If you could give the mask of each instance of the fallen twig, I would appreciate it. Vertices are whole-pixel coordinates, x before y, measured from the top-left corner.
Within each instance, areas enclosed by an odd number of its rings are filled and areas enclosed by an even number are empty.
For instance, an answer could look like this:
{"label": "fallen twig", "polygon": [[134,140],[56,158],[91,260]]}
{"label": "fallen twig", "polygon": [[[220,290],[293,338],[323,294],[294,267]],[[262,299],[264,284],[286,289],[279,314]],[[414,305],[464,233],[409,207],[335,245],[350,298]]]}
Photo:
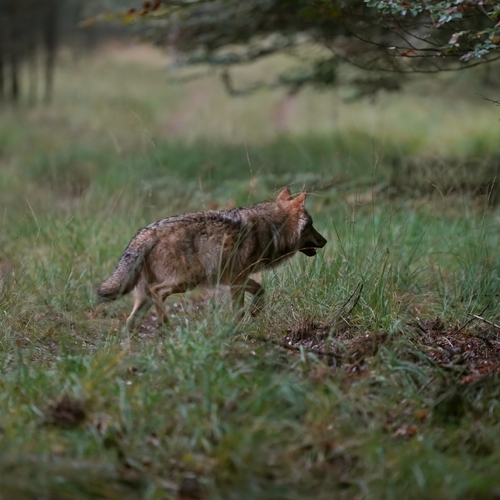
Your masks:
{"label": "fallen twig", "polygon": [[482,321],[494,327],[495,328],[500,330],[500,326],[486,319],[479,315],[474,315],[476,314],[469,313],[469,315],[474,317],[474,318]]}
{"label": "fallen twig", "polygon": [[426,381],[421,387],[417,393],[419,395],[424,391],[426,387],[430,384],[437,378],[438,374],[436,374]]}
{"label": "fallen twig", "polygon": [[427,334],[429,333],[422,323],[421,323],[419,318],[417,316],[416,318],[416,322],[417,326],[423,333]]}
{"label": "fallen twig", "polygon": [[258,337],[250,334],[248,335],[251,339],[266,343],[270,343],[272,344],[286,349],[300,352],[302,350],[306,352],[321,356],[335,358],[337,362],[342,360],[342,356],[335,353],[318,349],[313,349],[302,346],[297,346],[291,345],[272,339],[264,337]]}
{"label": "fallen twig", "polygon": [[[480,319],[478,317],[474,315],[469,313],[471,316],[475,316],[474,317],[470,319],[455,332],[453,333],[456,334],[457,334],[467,327],[468,325],[476,319]],[[483,309],[479,314],[480,317],[488,308],[491,304],[491,300]]]}
{"label": "fallen twig", "polygon": [[362,286],[362,283],[359,283],[355,288],[349,297],[341,307],[339,310],[339,313],[344,309],[351,300],[360,286]]}
{"label": "fallen twig", "polygon": [[355,301],[353,305],[347,313],[346,316],[350,314],[357,304],[361,295],[363,288],[363,284],[361,281],[356,287],[347,300],[341,307],[339,310],[339,316],[342,311],[349,303],[358,291],[357,296]]}
{"label": "fallen twig", "polygon": [[500,101],[498,100],[492,99],[487,97],[483,95],[478,93],[479,96],[484,100],[492,103],[498,106],[500,106]]}

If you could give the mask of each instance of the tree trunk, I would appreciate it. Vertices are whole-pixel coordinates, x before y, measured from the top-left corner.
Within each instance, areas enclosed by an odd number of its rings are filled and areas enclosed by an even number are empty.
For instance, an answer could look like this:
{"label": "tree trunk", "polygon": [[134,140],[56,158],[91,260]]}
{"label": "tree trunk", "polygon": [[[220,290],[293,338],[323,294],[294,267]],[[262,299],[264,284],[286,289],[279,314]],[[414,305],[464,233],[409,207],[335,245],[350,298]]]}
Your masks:
{"label": "tree trunk", "polygon": [[47,7],[44,26],[44,40],[46,52],[46,58],[45,69],[46,73],[45,84],[45,102],[47,103],[51,101],[52,96],[54,71],[56,55],[56,51],[58,40],[58,36],[59,0],[52,0],[47,3]]}

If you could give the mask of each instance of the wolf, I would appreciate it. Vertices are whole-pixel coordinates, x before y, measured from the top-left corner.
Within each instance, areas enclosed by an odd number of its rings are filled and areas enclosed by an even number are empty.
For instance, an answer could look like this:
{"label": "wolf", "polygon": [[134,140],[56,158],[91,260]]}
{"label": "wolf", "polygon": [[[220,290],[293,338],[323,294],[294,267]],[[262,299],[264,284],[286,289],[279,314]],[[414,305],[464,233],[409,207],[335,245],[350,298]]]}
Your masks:
{"label": "wolf", "polygon": [[220,284],[229,286],[235,315],[239,321],[244,316],[244,293],[249,292],[253,296],[250,306],[251,315],[258,315],[264,304],[264,289],[259,283],[250,277],[253,273],[279,265],[299,251],[310,257],[316,255],[316,250],[324,247],[327,241],[313,226],[313,221],[305,207],[306,191],[293,197],[289,188],[285,186],[274,201],[261,203],[253,206],[219,211],[209,211],[183,214],[165,218],[138,230],[122,254],[112,275],[101,283],[97,291],[98,302],[114,300],[132,291],[134,298],[133,308],[126,322],[127,331],[133,329],[154,303],[158,319],[169,323],[162,304],[170,294],[183,293],[200,285],[213,287]]}

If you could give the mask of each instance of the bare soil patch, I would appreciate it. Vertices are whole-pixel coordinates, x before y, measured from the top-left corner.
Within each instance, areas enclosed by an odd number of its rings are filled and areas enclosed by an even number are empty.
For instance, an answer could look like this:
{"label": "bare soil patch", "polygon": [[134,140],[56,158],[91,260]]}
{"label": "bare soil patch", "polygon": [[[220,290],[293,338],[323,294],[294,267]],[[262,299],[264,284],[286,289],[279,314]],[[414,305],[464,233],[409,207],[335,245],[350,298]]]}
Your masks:
{"label": "bare soil patch", "polygon": [[459,379],[461,383],[467,384],[477,380],[482,377],[500,371],[500,339],[498,331],[490,327],[486,328],[476,325],[467,330],[460,331],[460,326],[445,324],[440,318],[419,322],[417,330],[418,339],[423,348],[427,357],[442,368],[456,370],[459,374]]}
{"label": "bare soil patch", "polygon": [[[426,359],[431,363],[449,371],[456,372],[460,383],[468,384],[486,376],[500,371],[500,336],[498,331],[492,327],[485,328],[480,325],[472,325],[467,329],[462,330],[455,324],[450,324],[439,318],[420,321],[414,325],[409,325],[408,338],[412,337],[412,350],[402,349],[400,354],[405,358],[409,354],[417,364],[424,363]],[[298,351],[302,349],[329,358],[335,358],[334,366],[343,367],[349,374],[359,374],[368,370],[368,360],[376,354],[382,345],[393,341],[400,336],[381,331],[363,331],[343,320],[336,325],[320,322],[309,318],[307,319],[298,319],[294,328],[289,329],[283,343],[276,343],[285,348]],[[419,351],[418,357],[414,351]]]}

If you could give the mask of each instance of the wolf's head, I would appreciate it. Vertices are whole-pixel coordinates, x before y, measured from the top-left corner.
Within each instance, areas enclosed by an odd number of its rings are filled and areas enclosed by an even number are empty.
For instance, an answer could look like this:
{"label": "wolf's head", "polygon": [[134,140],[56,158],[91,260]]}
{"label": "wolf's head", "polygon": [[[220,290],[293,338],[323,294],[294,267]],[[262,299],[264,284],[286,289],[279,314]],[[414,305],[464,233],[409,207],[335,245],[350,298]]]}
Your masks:
{"label": "wolf's head", "polygon": [[316,255],[316,249],[324,247],[327,241],[313,226],[313,222],[311,217],[305,207],[306,194],[304,191],[293,199],[289,187],[284,187],[277,197],[276,202],[280,205],[288,212],[291,223],[293,227],[295,244],[295,248],[306,255],[311,257]]}

